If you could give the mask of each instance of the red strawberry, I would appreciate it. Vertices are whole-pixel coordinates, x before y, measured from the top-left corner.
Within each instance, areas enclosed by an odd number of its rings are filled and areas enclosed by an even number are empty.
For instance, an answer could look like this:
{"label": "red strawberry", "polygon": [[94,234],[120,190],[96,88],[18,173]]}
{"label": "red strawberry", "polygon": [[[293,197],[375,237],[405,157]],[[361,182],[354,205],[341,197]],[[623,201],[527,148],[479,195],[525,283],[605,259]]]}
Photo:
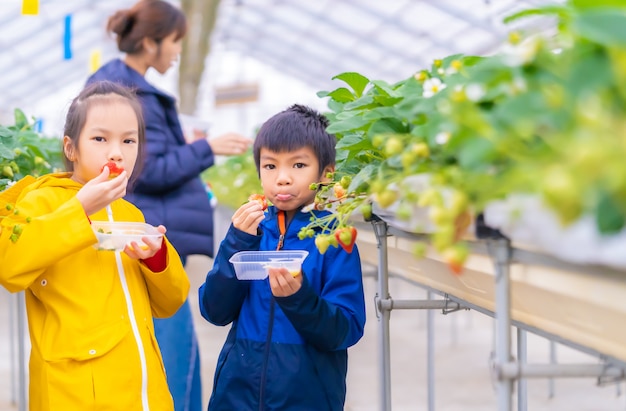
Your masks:
{"label": "red strawberry", "polygon": [[248,199],[248,201],[257,201],[261,206],[263,211],[265,211],[268,207],[268,203],[265,196],[261,194],[251,194]]}
{"label": "red strawberry", "polygon": [[123,167],[118,167],[116,163],[112,161],[110,161],[101,167],[101,173],[104,169],[104,167],[106,167],[110,170],[109,178],[113,178],[118,176],[124,171]]}
{"label": "red strawberry", "polygon": [[460,275],[463,271],[465,262],[469,254],[469,251],[466,246],[459,244],[448,248],[443,252],[444,260],[447,264],[450,270],[456,275]]}
{"label": "red strawberry", "polygon": [[340,228],[335,231],[335,237],[338,243],[346,252],[351,253],[356,240],[357,235],[357,231],[355,227],[349,226]]}
{"label": "red strawberry", "polygon": [[341,199],[345,197],[346,193],[346,189],[339,183],[336,183],[333,187],[334,195],[337,199]]}

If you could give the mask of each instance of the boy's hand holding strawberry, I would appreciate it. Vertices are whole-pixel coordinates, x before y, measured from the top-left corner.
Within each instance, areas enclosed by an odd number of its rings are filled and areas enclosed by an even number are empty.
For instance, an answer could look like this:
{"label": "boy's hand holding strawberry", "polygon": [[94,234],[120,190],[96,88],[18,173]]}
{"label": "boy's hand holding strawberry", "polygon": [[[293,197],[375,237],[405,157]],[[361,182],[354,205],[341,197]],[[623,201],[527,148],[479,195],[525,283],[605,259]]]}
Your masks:
{"label": "boy's hand holding strawberry", "polygon": [[236,210],[232,218],[233,226],[238,229],[252,235],[257,235],[258,226],[265,217],[265,214],[261,204],[256,201],[249,201]]}

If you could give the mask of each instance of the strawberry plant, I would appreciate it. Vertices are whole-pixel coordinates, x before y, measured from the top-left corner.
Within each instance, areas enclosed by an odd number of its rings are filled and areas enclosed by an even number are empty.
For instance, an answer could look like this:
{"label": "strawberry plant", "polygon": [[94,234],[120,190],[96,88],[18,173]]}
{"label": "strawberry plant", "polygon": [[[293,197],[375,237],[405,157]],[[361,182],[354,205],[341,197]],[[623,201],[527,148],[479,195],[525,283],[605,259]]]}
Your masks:
{"label": "strawberry plant", "polygon": [[251,151],[248,151],[246,154],[230,157],[206,170],[202,174],[202,179],[209,184],[218,202],[218,203],[235,210],[245,203],[251,195],[262,192],[262,188],[259,180],[257,171]]}
{"label": "strawberry plant", "polygon": [[29,120],[20,109],[14,110],[15,124],[6,126],[0,125],[0,192],[10,184],[28,175],[39,176],[63,168],[62,160],[61,143],[58,138],[47,138],[34,130],[34,123]]}
{"label": "strawberry plant", "polygon": [[[391,83],[350,72],[334,76],[345,86],[317,95],[328,99],[330,124],[327,130],[337,136],[337,167],[331,183],[314,187],[317,192],[315,207],[321,209],[331,206],[336,212],[334,226],[325,217],[309,224],[323,228],[321,235],[328,239],[330,226],[336,231],[348,227],[351,215],[364,209],[363,216],[372,212],[410,223],[412,229],[431,233],[432,245],[448,262],[453,272],[460,272],[467,253],[461,241],[464,232],[474,217],[491,202],[519,192],[537,195],[567,225],[586,215],[594,216],[599,231],[608,234],[624,229],[626,217],[626,119],[626,7],[614,1],[574,0],[566,4],[521,11],[507,20],[512,21],[530,16],[547,15],[557,19],[558,34],[549,37],[513,31],[500,53],[486,57],[454,55],[433,61],[430,67],[418,68],[413,76]],[[421,213],[426,217],[414,221]]]}

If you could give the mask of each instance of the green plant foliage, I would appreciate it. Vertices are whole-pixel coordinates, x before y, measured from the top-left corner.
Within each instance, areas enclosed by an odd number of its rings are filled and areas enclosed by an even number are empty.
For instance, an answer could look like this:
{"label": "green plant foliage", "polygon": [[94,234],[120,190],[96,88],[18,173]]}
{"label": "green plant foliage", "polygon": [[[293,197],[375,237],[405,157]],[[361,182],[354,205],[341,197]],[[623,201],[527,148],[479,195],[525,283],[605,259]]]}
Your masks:
{"label": "green plant foliage", "polygon": [[[565,226],[585,215],[594,216],[601,233],[612,233],[623,229],[626,218],[626,60],[626,10],[621,2],[578,0],[567,4],[522,11],[507,19],[511,21],[531,16],[546,15],[557,19],[558,34],[548,37],[530,36],[514,31],[500,53],[487,57],[453,55],[433,62],[431,66],[416,71],[415,75],[393,84],[377,79],[370,79],[364,88],[364,77],[352,72],[336,75],[347,84],[336,90],[317,94],[329,98],[329,131],[338,137],[338,157],[334,183],[347,176],[352,180],[341,201],[335,201],[330,189],[320,189],[316,201],[318,208],[333,202],[341,224],[363,204],[375,203],[382,208],[393,206],[398,218],[409,218],[416,207],[429,207],[430,219],[436,228],[433,237],[434,247],[445,255],[457,246],[458,234],[469,213],[479,213],[490,202],[514,193],[527,193],[541,196],[545,204],[556,212]],[[427,189],[415,182],[428,181]]]}
{"label": "green plant foliage", "polygon": [[217,164],[203,172],[202,178],[211,188],[215,197],[219,203],[231,208],[236,209],[246,202],[251,194],[262,193],[262,189],[254,161],[252,153],[253,152],[249,151],[242,155],[227,158],[224,162]]}
{"label": "green plant foliage", "polygon": [[58,138],[49,138],[33,130],[33,124],[27,118],[21,110],[17,109],[14,112],[16,122],[12,125],[0,125],[0,192],[11,182],[18,180],[28,175],[39,176],[63,168],[62,158],[61,143]]}

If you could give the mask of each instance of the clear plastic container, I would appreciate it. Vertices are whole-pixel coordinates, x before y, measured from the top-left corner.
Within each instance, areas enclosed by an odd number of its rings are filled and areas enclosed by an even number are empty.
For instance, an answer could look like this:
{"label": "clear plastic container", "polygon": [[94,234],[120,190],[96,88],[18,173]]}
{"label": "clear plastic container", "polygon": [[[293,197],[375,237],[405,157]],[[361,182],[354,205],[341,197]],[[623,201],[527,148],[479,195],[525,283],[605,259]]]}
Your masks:
{"label": "clear plastic container", "polygon": [[268,275],[268,268],[285,267],[291,272],[293,276],[297,276],[300,272],[302,263],[309,253],[303,250],[283,250],[281,251],[242,251],[235,254],[229,260],[234,267],[237,278],[241,280],[260,280],[265,279]]}
{"label": "clear plastic container", "polygon": [[92,228],[99,242],[93,246],[100,251],[122,251],[126,245],[132,242],[136,242],[141,248],[147,248],[147,245],[141,239],[146,237],[161,240],[163,236],[154,226],[148,224],[135,222],[120,222],[98,221],[92,221]]}

